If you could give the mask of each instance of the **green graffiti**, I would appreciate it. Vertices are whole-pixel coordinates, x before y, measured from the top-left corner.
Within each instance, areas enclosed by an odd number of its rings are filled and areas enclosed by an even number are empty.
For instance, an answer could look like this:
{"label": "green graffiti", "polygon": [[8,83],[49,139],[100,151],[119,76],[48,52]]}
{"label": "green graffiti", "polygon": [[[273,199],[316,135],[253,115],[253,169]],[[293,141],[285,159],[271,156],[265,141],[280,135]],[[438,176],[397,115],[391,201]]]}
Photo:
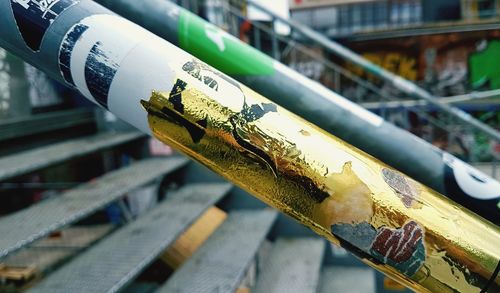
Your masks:
{"label": "green graffiti", "polygon": [[230,75],[270,75],[274,73],[274,62],[271,58],[234,37],[190,12],[182,11],[180,15],[178,37],[180,46],[187,51],[221,71]]}
{"label": "green graffiti", "polygon": [[500,41],[493,41],[489,42],[487,48],[483,51],[472,54],[469,59],[470,75],[470,82],[473,88],[477,89],[478,88],[483,87],[488,84],[490,89],[496,89],[500,88],[500,68],[497,63],[500,56]]}

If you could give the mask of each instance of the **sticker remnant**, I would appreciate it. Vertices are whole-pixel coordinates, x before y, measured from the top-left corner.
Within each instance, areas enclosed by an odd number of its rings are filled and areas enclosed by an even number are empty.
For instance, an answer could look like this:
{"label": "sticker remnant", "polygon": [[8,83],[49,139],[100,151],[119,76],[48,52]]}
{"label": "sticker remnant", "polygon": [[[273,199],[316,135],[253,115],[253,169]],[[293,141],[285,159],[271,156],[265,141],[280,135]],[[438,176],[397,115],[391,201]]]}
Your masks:
{"label": "sticker remnant", "polygon": [[385,181],[394,191],[401,199],[406,208],[410,208],[417,201],[419,193],[415,184],[399,173],[390,169],[384,168],[382,171],[383,177]]}
{"label": "sticker remnant", "polygon": [[409,276],[413,276],[418,271],[425,261],[425,250],[423,242],[423,231],[419,224],[414,221],[408,221],[403,227],[398,229],[382,228],[378,230],[376,237],[372,245],[372,253],[381,261],[394,267],[404,274]]}
{"label": "sticker remnant", "polygon": [[59,67],[64,78],[66,82],[70,83],[71,85],[75,86],[74,80],[71,71],[71,55],[77,41],[82,35],[89,27],[83,24],[78,24],[74,26],[63,41],[59,53]]}
{"label": "sticker remnant", "polygon": [[43,38],[50,25],[68,8],[80,2],[80,0],[10,0],[11,5],[15,20],[20,33],[27,46],[33,51],[39,51]]}
{"label": "sticker remnant", "polygon": [[87,84],[87,87],[92,95],[98,103],[107,109],[108,99],[108,95],[111,83],[119,67],[119,65],[110,57],[111,53],[104,48],[102,42],[98,41],[91,49],[86,61],[85,70],[85,80]]}
{"label": "sticker remnant", "polygon": [[332,233],[338,237],[350,243],[383,263],[391,266],[407,276],[411,277],[419,270],[425,261],[425,249],[423,239],[424,235],[424,231],[417,222],[411,220],[398,229],[394,229],[382,227],[377,230],[373,226],[366,222],[354,225],[350,224],[336,224],[332,225]]}
{"label": "sticker remnant", "polygon": [[362,222],[361,224],[355,225],[340,223],[342,224],[336,224],[332,226],[332,232],[339,237],[348,242],[354,245],[365,252],[370,250],[372,243],[376,236],[377,232],[370,224],[366,222]]}

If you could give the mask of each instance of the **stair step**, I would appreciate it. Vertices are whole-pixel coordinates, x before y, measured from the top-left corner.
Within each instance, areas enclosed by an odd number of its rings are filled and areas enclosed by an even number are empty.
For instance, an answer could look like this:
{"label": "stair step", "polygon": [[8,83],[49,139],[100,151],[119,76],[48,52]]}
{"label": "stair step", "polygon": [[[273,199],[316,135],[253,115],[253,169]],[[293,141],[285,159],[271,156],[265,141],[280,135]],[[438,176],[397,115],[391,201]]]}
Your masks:
{"label": "stair step", "polygon": [[71,223],[78,221],[118,199],[127,192],[146,184],[163,175],[174,171],[188,163],[187,159],[178,157],[172,158],[156,158],[144,160],[127,167],[108,173],[94,181],[82,185],[55,198],[46,200],[13,214],[0,218],[0,259],[14,251]]}
{"label": "stair step", "polygon": [[60,130],[83,125],[96,123],[95,111],[88,109],[72,109],[70,110],[66,110],[46,113],[33,115],[26,117],[4,119],[0,120],[0,141],[3,141],[46,132]]}
{"label": "stair step", "polygon": [[320,284],[318,292],[321,293],[345,292],[360,293],[376,293],[376,286],[375,271],[369,268],[365,268],[342,266],[330,266],[328,267],[324,267],[321,275]]}
{"label": "stair step", "polygon": [[184,231],[207,209],[223,197],[231,188],[231,184],[195,184],[186,186],[171,194],[158,206],[148,213],[103,240],[49,276],[30,292],[115,292],[127,285],[161,254]]}
{"label": "stair step", "polygon": [[263,269],[259,274],[255,288],[252,292],[261,293],[275,293],[279,292],[290,293],[315,293],[317,290],[325,246],[325,240],[317,238],[279,238],[272,248]]}
{"label": "stair step", "polygon": [[113,133],[109,132],[63,142],[50,145],[18,153],[0,158],[0,180],[1,180],[29,173],[55,164],[103,150],[141,138],[144,134],[137,132]]}
{"label": "stair step", "polygon": [[263,241],[264,241],[278,214],[273,210],[249,210],[232,212],[221,226],[193,256],[177,270],[157,292],[164,292],[189,293],[194,292],[201,293],[205,292],[232,293],[237,289]]}
{"label": "stair step", "polygon": [[158,288],[158,284],[156,283],[149,283],[142,282],[138,283],[134,283],[129,286],[121,291],[121,293],[154,293]]}

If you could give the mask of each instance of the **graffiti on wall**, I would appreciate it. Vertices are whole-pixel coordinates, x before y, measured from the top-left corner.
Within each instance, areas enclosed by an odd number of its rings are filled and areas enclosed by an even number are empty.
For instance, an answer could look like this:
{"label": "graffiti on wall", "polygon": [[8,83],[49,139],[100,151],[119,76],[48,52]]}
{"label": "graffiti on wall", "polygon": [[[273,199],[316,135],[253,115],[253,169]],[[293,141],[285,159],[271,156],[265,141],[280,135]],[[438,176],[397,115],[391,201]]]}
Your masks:
{"label": "graffiti on wall", "polygon": [[430,47],[423,50],[425,63],[422,85],[432,93],[437,96],[448,96],[462,94],[467,92],[467,63],[468,55],[470,50],[468,45],[458,44],[454,44],[443,48]]}
{"label": "graffiti on wall", "polygon": [[[412,81],[424,88],[436,96],[452,96],[465,94],[474,91],[500,89],[500,66],[496,66],[500,55],[500,30],[415,36],[393,39],[375,40],[354,42],[346,45],[370,61],[404,78]],[[455,132],[451,136],[428,124],[425,119],[411,115],[400,109],[389,110],[381,109],[379,113],[389,121],[416,134],[429,133],[427,140],[465,160],[480,161],[490,161],[495,147],[489,138],[470,133],[465,136]],[[373,83],[381,90],[381,94],[375,94],[366,89],[363,85],[353,82],[344,82],[340,91],[344,96],[358,102],[378,102],[382,97],[401,97],[400,92],[395,91],[393,87],[365,72],[359,67],[345,63],[344,67],[364,79]],[[495,128],[500,128],[500,114],[490,118],[491,111],[481,112],[485,108],[477,108],[470,114]]]}
{"label": "graffiti on wall", "polygon": [[[366,59],[404,78],[415,82],[427,89],[436,96],[447,96],[464,94],[473,90],[487,90],[500,88],[500,67],[495,65],[500,55],[500,30],[495,31],[488,31],[468,33],[455,33],[436,35],[417,36],[386,40],[377,40],[358,42],[347,45]],[[365,79],[376,82],[380,82],[361,68],[351,64],[345,64],[346,68]]]}
{"label": "graffiti on wall", "polygon": [[[406,53],[394,51],[380,51],[376,52],[366,52],[361,54],[363,58],[367,59],[373,63],[386,69],[391,72],[403,77],[406,79],[414,81],[417,80],[418,75],[417,60],[414,56],[410,56]],[[349,70],[359,76],[372,80],[375,78],[370,74],[364,71],[361,67],[351,64],[347,65]]]}
{"label": "graffiti on wall", "polygon": [[500,40],[490,40],[492,41],[480,43],[480,51],[472,54],[469,59],[469,64],[470,70],[469,74],[470,78],[469,81],[473,89],[479,89],[483,88],[496,89],[500,88],[500,68],[498,65],[498,61],[500,54]]}

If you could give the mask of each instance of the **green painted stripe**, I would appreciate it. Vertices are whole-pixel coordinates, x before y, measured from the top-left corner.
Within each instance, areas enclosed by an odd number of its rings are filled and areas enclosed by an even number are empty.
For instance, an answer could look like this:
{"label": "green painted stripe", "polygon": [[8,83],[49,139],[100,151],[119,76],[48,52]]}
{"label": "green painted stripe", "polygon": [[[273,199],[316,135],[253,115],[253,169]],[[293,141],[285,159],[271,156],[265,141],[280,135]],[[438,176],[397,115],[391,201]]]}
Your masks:
{"label": "green painted stripe", "polygon": [[261,52],[246,44],[222,30],[191,13],[183,10],[180,15],[178,37],[180,47],[223,72],[230,75],[270,75],[274,74],[274,60]]}

